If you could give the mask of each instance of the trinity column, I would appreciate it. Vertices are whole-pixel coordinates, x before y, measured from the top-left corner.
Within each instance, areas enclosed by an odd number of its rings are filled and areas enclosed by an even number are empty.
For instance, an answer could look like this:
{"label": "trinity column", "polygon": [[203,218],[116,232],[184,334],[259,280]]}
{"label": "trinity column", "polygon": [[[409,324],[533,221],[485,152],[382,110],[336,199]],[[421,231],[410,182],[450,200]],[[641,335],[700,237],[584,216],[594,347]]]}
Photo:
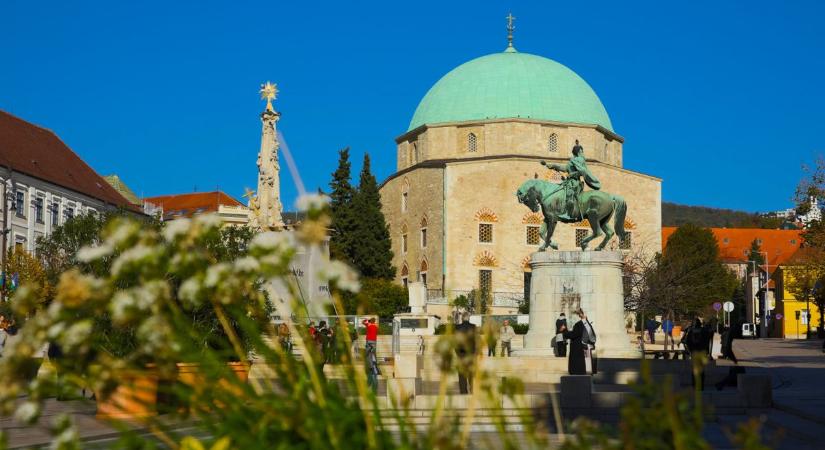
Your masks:
{"label": "trinity column", "polygon": [[265,111],[261,114],[262,126],[261,145],[257,161],[258,171],[258,183],[255,197],[250,200],[250,208],[253,212],[250,223],[253,227],[263,230],[282,230],[284,226],[282,219],[282,205],[280,199],[280,188],[278,150],[279,146],[277,137],[276,124],[281,114],[274,110],[272,102],[276,97],[278,91],[275,84],[267,82],[260,89],[261,98],[267,101]]}

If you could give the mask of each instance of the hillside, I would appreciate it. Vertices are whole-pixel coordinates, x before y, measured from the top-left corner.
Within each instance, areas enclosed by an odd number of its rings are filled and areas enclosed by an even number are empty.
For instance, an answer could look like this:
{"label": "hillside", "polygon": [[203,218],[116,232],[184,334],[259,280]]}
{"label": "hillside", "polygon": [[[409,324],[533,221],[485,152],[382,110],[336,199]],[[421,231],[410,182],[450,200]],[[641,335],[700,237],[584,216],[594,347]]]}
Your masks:
{"label": "hillside", "polygon": [[696,206],[689,206],[666,202],[662,202],[662,226],[679,226],[689,222],[704,227],[716,227],[763,228],[779,228],[782,223],[782,219],[763,217],[755,213],[725,209]]}

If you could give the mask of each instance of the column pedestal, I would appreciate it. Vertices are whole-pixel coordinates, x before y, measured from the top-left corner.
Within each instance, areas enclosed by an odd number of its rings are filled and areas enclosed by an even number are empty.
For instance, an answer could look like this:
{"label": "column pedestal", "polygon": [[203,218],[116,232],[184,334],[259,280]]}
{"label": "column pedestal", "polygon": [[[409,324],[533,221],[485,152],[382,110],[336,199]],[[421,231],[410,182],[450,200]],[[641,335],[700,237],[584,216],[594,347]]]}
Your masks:
{"label": "column pedestal", "polygon": [[640,358],[639,351],[631,344],[631,340],[625,329],[624,299],[622,278],[623,256],[621,252],[611,251],[554,251],[532,253],[530,263],[532,271],[530,291],[530,328],[524,339],[524,350],[519,351],[518,355],[553,355],[551,341],[555,334],[555,321],[563,311],[568,319],[568,328],[572,329],[575,324],[572,314],[579,306],[585,311],[597,335],[596,352],[598,357],[631,358]]}

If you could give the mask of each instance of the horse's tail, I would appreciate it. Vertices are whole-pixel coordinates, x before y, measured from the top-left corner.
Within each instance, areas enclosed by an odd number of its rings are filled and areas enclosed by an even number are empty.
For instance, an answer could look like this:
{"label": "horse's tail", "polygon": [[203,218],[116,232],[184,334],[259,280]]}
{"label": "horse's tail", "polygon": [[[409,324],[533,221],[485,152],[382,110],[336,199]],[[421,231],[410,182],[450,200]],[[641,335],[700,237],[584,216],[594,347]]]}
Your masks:
{"label": "horse's tail", "polygon": [[620,239],[623,240],[627,237],[627,233],[624,227],[627,210],[627,206],[624,198],[618,195],[614,195],[613,197],[615,212],[614,227],[617,234]]}

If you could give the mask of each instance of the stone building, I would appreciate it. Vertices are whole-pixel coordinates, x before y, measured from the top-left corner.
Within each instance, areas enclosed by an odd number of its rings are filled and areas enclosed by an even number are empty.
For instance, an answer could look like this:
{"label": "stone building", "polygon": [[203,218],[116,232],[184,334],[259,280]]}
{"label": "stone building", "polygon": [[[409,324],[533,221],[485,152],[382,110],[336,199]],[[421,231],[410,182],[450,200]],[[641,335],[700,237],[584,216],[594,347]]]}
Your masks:
{"label": "stone building", "polygon": [[[540,246],[539,229],[542,217],[517,202],[515,192],[521,183],[536,176],[561,182],[561,177],[539,164],[542,160],[561,164],[571,157],[575,140],[581,141],[590,170],[601,180],[603,190],[624,196],[629,207],[625,225],[631,235],[621,244],[615,238],[611,246],[652,253],[661,250],[661,179],[623,168],[623,137],[614,131],[607,112],[595,92],[582,78],[565,66],[547,58],[516,51],[511,45],[503,52],[476,58],[450,71],[432,87],[419,104],[406,131],[397,137],[397,170],[381,186],[383,210],[391,232],[398,283],[420,281],[427,284],[429,305],[447,304],[455,296],[479,287],[491,293],[495,312],[512,312],[523,299],[530,282],[529,256]],[[572,250],[589,231],[587,223],[558,225],[554,238],[563,250]]]}
{"label": "stone building", "polygon": [[[2,232],[3,250],[14,247],[33,252],[38,238],[45,236],[71,218],[84,214],[92,214],[123,208],[138,214],[140,209],[116,190],[76,154],[53,132],[0,110],[0,198],[4,199],[0,216],[3,221]],[[7,253],[2,250],[1,260]]]}

